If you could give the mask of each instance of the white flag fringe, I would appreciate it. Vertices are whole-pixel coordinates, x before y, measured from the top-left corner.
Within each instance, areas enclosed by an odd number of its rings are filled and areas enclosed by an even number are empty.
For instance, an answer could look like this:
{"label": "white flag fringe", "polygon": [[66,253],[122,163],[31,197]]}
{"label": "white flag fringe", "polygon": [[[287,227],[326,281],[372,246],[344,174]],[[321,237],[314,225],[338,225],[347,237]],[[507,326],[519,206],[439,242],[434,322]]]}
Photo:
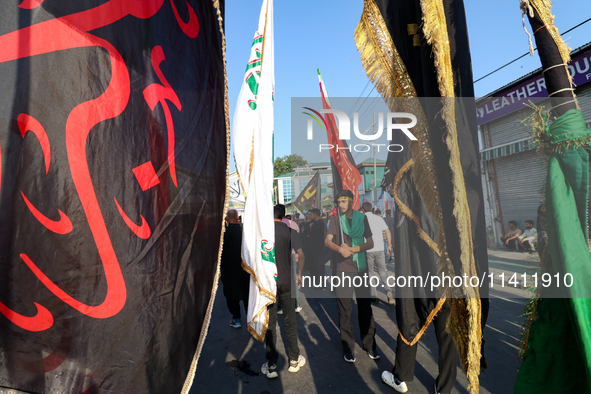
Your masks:
{"label": "white flag fringe", "polygon": [[248,329],[255,338],[262,341],[266,333],[268,322],[267,306],[275,302],[277,273],[275,261],[275,240],[273,214],[273,141],[274,119],[274,49],[273,26],[273,0],[264,0],[262,6],[257,29],[253,39],[250,56],[234,115],[231,131],[231,136],[236,167],[246,197],[245,210],[243,215],[242,266],[251,276],[247,318],[248,322]]}

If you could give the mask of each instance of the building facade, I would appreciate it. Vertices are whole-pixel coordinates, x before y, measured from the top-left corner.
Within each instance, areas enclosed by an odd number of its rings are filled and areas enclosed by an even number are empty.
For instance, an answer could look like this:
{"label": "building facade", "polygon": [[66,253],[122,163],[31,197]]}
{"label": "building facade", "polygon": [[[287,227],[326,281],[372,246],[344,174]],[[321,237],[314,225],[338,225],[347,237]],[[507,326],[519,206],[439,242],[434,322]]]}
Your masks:
{"label": "building facade", "polygon": [[[320,171],[321,185],[321,193],[322,207],[325,212],[330,210],[335,206],[334,199],[333,182],[332,171],[330,163],[322,162],[324,163],[314,163],[296,168],[290,173],[275,177],[277,187],[276,198],[278,202],[287,206],[289,211],[293,202],[305,188],[317,171]],[[361,202],[367,201],[372,203],[384,212],[387,209],[393,209],[393,200],[391,196],[381,190],[381,181],[383,177],[385,165],[385,160],[376,160],[376,167],[374,172],[374,163],[373,159],[367,159],[356,166],[362,177],[362,182],[358,188]],[[377,185],[375,196],[374,193],[374,177],[376,180]]]}
{"label": "building facade", "polygon": [[333,181],[330,163],[323,162],[321,163],[313,163],[296,168],[291,172],[274,178],[277,184],[277,190],[276,197],[278,203],[286,205],[291,212],[290,206],[305,188],[317,171],[320,171],[321,187],[321,192],[322,208],[330,210],[334,206],[332,185]]}
{"label": "building facade", "polygon": [[[477,109],[482,170],[482,177],[489,244],[494,243],[500,244],[500,239],[510,220],[516,220],[518,229],[525,229],[525,220],[533,220],[537,226],[537,209],[543,203],[547,164],[547,156],[536,151],[532,141],[531,130],[526,123],[533,110],[525,105],[532,103],[549,109],[550,105],[542,71],[539,69],[492,93],[487,97],[477,100]],[[588,128],[591,126],[591,43],[571,53],[571,63],[567,66],[576,86],[575,92]]]}

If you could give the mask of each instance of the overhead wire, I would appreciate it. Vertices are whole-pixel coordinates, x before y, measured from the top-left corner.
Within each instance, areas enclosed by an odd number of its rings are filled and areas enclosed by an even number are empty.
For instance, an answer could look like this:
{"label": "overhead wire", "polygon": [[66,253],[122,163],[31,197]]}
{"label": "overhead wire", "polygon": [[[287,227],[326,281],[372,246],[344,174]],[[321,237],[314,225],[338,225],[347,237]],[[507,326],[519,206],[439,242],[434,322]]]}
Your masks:
{"label": "overhead wire", "polygon": [[[526,52],[526,53],[514,59],[502,66],[481,77],[474,81],[474,83],[478,82],[491,75],[497,72],[515,62],[521,59],[529,54],[529,52]],[[561,36],[568,33],[573,30],[590,21],[591,21],[591,18],[588,19],[569,29],[562,33],[561,32]],[[537,46],[534,50],[535,51],[537,50]]]}

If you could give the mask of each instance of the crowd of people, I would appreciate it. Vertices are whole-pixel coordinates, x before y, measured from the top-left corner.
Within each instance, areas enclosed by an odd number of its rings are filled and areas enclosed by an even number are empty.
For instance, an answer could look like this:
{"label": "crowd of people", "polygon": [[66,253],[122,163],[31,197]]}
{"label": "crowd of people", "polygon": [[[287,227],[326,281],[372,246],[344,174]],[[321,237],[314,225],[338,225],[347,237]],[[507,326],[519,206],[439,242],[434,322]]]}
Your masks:
{"label": "crowd of people", "polygon": [[[393,290],[388,286],[386,263],[393,260],[393,242],[394,221],[391,210],[387,210],[384,219],[379,209],[374,209],[371,203],[363,203],[360,210],[353,210],[353,194],[345,189],[337,195],[338,213],[328,217],[318,209],[311,209],[306,212],[304,220],[286,215],[284,205],[274,206],[275,234],[275,259],[277,267],[277,302],[268,306],[269,320],[265,338],[266,360],[260,371],[269,378],[277,378],[277,314],[283,314],[289,362],[288,372],[297,372],[306,365],[306,360],[299,352],[296,314],[300,309],[297,290],[302,285],[302,274],[305,266],[313,278],[326,276],[326,263],[330,260],[330,274],[350,278],[334,289],[338,312],[339,327],[344,361],[350,363],[356,362],[352,315],[355,296],[357,306],[359,330],[363,352],[372,360],[380,359],[375,337],[376,327],[371,303],[379,303],[376,286],[354,286],[355,279],[365,275],[378,277],[386,293],[388,304],[395,305]],[[242,268],[240,255],[242,230],[236,210],[229,210],[226,219],[227,223],[221,262],[221,278],[228,307],[232,316],[230,327],[241,328],[240,300],[244,305],[244,309],[248,310],[248,276]],[[449,393],[455,384],[457,352],[450,337],[442,338],[448,312],[447,308],[435,322],[440,346],[440,374],[436,381],[436,388],[439,393]],[[382,380],[398,392],[407,392],[405,380],[413,380],[416,346],[407,346],[399,340],[395,367],[390,371],[383,371]]]}

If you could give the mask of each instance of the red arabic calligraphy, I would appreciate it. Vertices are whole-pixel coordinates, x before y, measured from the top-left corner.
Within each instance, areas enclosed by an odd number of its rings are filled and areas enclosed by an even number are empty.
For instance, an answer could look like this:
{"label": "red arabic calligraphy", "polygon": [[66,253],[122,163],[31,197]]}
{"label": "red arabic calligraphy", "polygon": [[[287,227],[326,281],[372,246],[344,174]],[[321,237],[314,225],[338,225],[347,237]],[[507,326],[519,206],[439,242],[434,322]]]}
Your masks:
{"label": "red arabic calligraphy", "polygon": [[176,174],[174,148],[175,142],[174,127],[171,112],[166,100],[171,101],[177,108],[180,112],[182,106],[178,97],[164,76],[160,68],[160,63],[165,60],[164,53],[160,46],[157,46],[152,49],[151,59],[154,70],[160,80],[164,84],[151,84],[143,91],[146,102],[153,112],[159,102],[164,110],[168,134],[168,159],[171,177],[174,185],[178,187]]}
{"label": "red arabic calligraphy", "polygon": [[[53,52],[86,47],[97,47],[105,50],[111,61],[111,79],[105,91],[97,98],[77,105],[68,116],[65,130],[67,155],[73,183],[77,192],[103,265],[107,287],[105,298],[99,305],[89,305],[74,298],[68,294],[43,273],[26,253],[19,254],[22,260],[42,283],[59,299],[85,315],[95,318],[108,318],[117,314],[124,307],[127,296],[125,281],[102,214],[90,174],[86,154],[86,146],[90,131],[99,123],[119,116],[126,108],[130,95],[130,77],[123,57],[111,43],[87,32],[115,23],[128,15],[145,20],[156,14],[165,0],[112,0],[92,9],[29,26],[0,37],[0,63]],[[168,134],[168,160],[172,180],[177,187],[174,150],[174,126],[167,100],[173,103],[180,112],[182,107],[179,99],[160,69],[160,63],[165,60],[163,48],[156,46],[152,52],[152,66],[163,85],[153,84],[147,87],[144,92],[147,103],[153,112],[157,103],[161,103],[165,116]],[[48,309],[36,303],[37,314],[29,317],[19,314],[0,302],[0,313],[17,326],[30,331],[43,331],[53,326],[54,318]],[[27,113],[18,116],[18,123],[23,139],[29,130],[37,137],[43,153],[47,175],[51,160],[51,151],[48,137],[42,125]],[[58,234],[66,234],[73,229],[72,221],[59,209],[60,220],[51,220],[38,211],[22,191],[22,197],[32,214],[49,230]],[[182,21],[172,0],[170,1],[175,17],[182,31],[191,38],[196,37],[200,28],[195,12],[187,3],[189,22]],[[141,214],[142,225],[138,226],[129,219],[115,199],[115,204],[127,224],[137,236],[146,239],[152,232]],[[23,0],[18,7],[30,10],[40,5],[44,0]],[[0,156],[0,177],[2,172]]]}

